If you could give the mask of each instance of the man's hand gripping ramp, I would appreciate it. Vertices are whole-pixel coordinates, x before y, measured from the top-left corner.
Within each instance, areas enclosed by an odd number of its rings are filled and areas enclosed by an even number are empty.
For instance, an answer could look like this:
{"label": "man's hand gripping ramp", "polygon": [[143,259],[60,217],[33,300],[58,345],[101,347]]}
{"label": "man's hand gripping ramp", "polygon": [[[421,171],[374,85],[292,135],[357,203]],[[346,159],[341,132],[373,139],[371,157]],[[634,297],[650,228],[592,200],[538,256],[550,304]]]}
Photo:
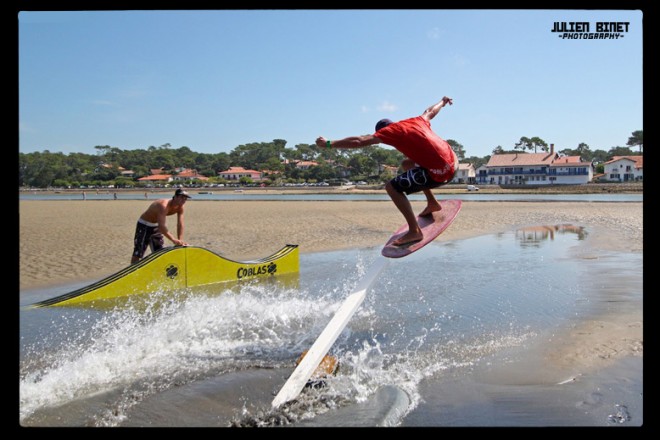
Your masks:
{"label": "man's hand gripping ramp", "polygon": [[294,399],[298,396],[318,366],[365,298],[367,291],[390,260],[379,256],[372,266],[355,288],[354,292],[348,296],[299,364],[271,403],[274,408]]}

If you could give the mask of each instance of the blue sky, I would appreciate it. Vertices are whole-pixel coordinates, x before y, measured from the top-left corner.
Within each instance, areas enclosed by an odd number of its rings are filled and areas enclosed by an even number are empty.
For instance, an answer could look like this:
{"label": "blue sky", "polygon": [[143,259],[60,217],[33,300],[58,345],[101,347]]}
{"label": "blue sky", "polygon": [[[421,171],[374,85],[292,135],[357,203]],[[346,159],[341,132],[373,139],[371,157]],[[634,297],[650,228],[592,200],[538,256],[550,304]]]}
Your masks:
{"label": "blue sky", "polygon": [[[301,143],[312,144],[319,135],[333,139],[373,133],[375,122],[384,117],[397,120],[418,115],[446,94],[455,100],[431,122],[439,136],[462,143],[467,156],[488,156],[497,145],[510,150],[522,136],[538,136],[559,150],[587,143],[592,150],[624,146],[632,132],[643,129],[643,97],[642,10],[540,10],[324,10],[180,11],[20,11],[19,16],[19,152],[39,151],[96,153],[95,146],[107,145],[127,151],[168,144],[206,153],[229,152],[238,145],[284,139],[290,149]],[[629,22],[628,32],[618,39],[566,40],[551,32],[554,22],[589,22],[593,33],[597,22]]]}

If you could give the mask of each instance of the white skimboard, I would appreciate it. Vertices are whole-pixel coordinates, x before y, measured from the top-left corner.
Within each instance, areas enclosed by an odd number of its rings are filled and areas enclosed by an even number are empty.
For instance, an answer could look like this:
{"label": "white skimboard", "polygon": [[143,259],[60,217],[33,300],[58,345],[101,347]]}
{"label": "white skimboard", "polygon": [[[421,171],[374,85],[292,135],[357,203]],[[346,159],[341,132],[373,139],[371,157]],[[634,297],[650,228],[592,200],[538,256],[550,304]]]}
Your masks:
{"label": "white skimboard", "polygon": [[365,298],[367,291],[389,260],[385,258],[379,257],[355,288],[354,292],[348,296],[317,339],[293,372],[272,402],[274,408],[294,399],[298,396],[322,360],[348,323]]}

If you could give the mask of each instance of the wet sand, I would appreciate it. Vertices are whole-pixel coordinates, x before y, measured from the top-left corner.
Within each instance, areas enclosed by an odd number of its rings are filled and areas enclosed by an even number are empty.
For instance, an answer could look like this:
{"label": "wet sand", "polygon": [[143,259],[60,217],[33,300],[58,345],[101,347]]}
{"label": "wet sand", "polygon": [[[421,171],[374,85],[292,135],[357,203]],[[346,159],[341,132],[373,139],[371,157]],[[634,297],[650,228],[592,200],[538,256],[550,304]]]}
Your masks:
{"label": "wet sand", "polygon": [[[184,239],[191,245],[204,247],[228,258],[239,260],[265,257],[288,243],[300,245],[300,253],[378,246],[384,244],[394,230],[405,221],[390,201],[190,201],[186,206]],[[20,290],[104,277],[124,268],[130,263],[136,221],[147,206],[148,201],[130,200],[23,201],[19,205]],[[532,225],[572,223],[599,229],[608,239],[595,239],[595,245],[612,250],[641,252],[643,232],[642,203],[512,202],[468,202],[463,202],[463,207],[452,226],[439,237],[439,241],[460,239]],[[176,218],[169,217],[168,228],[176,231]],[[423,210],[424,202],[412,202],[417,212]]]}
{"label": "wet sand", "polygon": [[[186,240],[189,244],[204,247],[234,260],[265,257],[288,243],[299,244],[301,253],[380,246],[404,220],[389,201],[191,201],[186,206]],[[19,201],[20,249],[20,289],[24,290],[88,280],[95,281],[126,267],[130,260],[135,222],[147,205],[147,201],[129,200],[81,200],[77,201]],[[643,253],[643,203],[513,202],[466,202],[453,224],[438,240],[447,241],[506,231],[530,225],[569,224],[587,226],[593,232],[588,240],[588,253],[598,256],[598,250]],[[642,386],[642,370],[630,372],[628,358],[643,359],[643,312],[641,300],[639,304],[626,304],[620,312],[612,311],[585,320],[529,353],[527,363],[552,365],[552,378],[536,377],[538,384],[563,378],[570,382],[579,382],[579,378],[602,375],[619,377],[621,389],[630,388],[630,383]],[[488,379],[501,384],[511,380],[491,371]],[[416,212],[424,208],[423,202],[412,202]],[[515,369],[533,376],[527,365]],[[175,217],[170,217],[168,227],[176,229]]]}

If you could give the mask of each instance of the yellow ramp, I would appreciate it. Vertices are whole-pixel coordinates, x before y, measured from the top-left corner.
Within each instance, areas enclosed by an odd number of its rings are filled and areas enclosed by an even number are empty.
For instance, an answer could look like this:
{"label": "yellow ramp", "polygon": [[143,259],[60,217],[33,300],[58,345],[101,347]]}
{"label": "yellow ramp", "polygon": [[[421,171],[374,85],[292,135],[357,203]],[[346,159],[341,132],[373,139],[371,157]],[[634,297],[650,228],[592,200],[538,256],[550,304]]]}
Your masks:
{"label": "yellow ramp", "polygon": [[298,245],[288,245],[266,258],[247,261],[236,261],[228,259],[206,249],[194,246],[165,248],[110,276],[88,286],[59,296],[33,304],[29,307],[66,306],[95,301],[100,301],[157,291],[164,292],[212,284],[266,278],[299,272],[299,254]]}

